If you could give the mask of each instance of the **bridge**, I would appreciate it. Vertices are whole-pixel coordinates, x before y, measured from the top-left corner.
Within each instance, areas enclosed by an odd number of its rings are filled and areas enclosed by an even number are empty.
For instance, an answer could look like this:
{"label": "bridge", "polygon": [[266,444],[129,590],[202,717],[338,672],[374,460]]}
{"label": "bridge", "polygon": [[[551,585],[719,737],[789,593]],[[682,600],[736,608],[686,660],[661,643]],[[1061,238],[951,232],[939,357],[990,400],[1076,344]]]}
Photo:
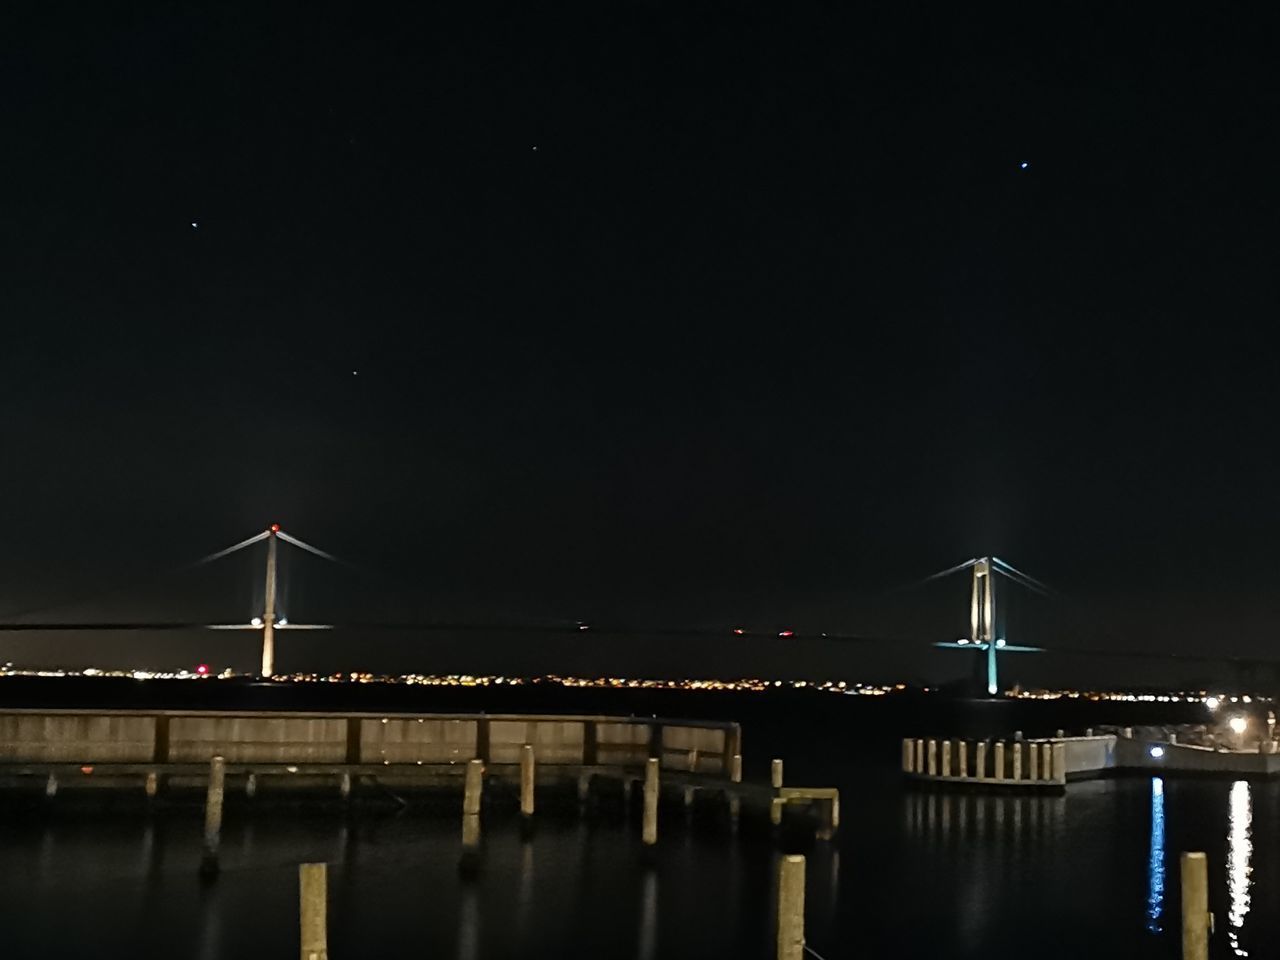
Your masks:
{"label": "bridge", "polygon": [[[281,544],[332,564],[347,566],[334,555],[286,532],[277,522],[263,530],[225,548],[199,558],[189,567],[199,567],[218,561],[265,542],[265,563],[261,574],[262,606],[245,622],[135,621],[74,621],[0,622],[0,632],[9,634],[50,631],[155,631],[194,630],[259,632],[261,639],[259,675],[264,678],[275,676],[278,634],[299,631],[328,631],[343,628],[455,631],[498,630],[522,633],[578,633],[701,636],[727,639],[774,637],[781,640],[817,639],[882,645],[896,642],[852,632],[802,632],[790,629],[767,632],[739,626],[718,630],[696,629],[633,628],[625,630],[583,622],[547,624],[484,624],[473,622],[413,622],[309,623],[292,621],[280,612],[279,595],[280,577],[279,560]],[[1056,650],[1045,644],[1012,643],[998,616],[997,600],[1007,586],[1016,586],[1042,597],[1057,598],[1055,590],[997,556],[975,557],[908,584],[911,588],[968,572],[971,579],[967,637],[925,642],[920,645],[966,652],[981,659],[987,695],[1000,694],[1000,665],[1003,655],[1060,652],[1095,657],[1161,657],[1217,663],[1228,662],[1251,668],[1277,666],[1269,661],[1128,652],[1117,648]],[[998,580],[1006,585],[997,589]]]}

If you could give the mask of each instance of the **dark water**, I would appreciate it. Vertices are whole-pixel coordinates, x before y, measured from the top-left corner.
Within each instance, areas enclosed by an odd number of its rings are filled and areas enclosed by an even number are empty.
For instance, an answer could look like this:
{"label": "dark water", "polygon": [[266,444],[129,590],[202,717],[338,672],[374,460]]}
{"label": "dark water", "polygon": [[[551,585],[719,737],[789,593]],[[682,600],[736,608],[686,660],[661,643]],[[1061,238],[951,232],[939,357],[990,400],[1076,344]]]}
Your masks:
{"label": "dark water", "polygon": [[[330,862],[330,951],[332,957],[563,958],[772,958],[774,851],[767,839],[686,828],[678,811],[665,820],[656,863],[646,868],[636,825],[605,817],[590,824],[570,816],[542,818],[533,840],[521,841],[515,818],[497,811],[488,817],[479,879],[464,884],[457,871],[459,829],[456,817],[387,816],[347,822],[338,814],[228,811],[220,878],[206,885],[198,879],[200,816],[195,808],[154,821],[134,816],[9,817],[0,828],[0,904],[4,957],[209,958],[292,957],[297,955],[296,863],[309,859]],[[1219,920],[1213,955],[1280,956],[1280,915],[1268,908],[1280,894],[1276,825],[1280,807],[1280,785],[1224,781],[1113,780],[1072,785],[1064,798],[907,792],[891,767],[850,763],[825,771],[801,769],[802,779],[842,786],[844,825],[837,842],[808,846],[808,939],[823,957],[1177,957],[1179,940],[1178,852],[1204,849],[1210,860],[1211,907]]]}

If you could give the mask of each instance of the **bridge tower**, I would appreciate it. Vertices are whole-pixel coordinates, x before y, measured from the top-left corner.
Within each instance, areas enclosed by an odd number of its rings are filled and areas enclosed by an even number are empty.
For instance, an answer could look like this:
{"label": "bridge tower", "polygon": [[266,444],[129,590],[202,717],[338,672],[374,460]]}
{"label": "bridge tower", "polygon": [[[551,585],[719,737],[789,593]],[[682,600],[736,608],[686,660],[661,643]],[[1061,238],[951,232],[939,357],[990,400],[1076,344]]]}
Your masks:
{"label": "bridge tower", "polygon": [[268,531],[268,541],[265,583],[264,613],[262,619],[263,639],[261,673],[262,677],[272,677],[274,670],[274,636],[276,611],[277,571],[277,555],[279,524],[272,524]]}
{"label": "bridge tower", "polygon": [[995,591],[991,557],[978,559],[972,566],[971,623],[970,641],[985,646],[987,674],[987,691],[991,696],[998,692]]}

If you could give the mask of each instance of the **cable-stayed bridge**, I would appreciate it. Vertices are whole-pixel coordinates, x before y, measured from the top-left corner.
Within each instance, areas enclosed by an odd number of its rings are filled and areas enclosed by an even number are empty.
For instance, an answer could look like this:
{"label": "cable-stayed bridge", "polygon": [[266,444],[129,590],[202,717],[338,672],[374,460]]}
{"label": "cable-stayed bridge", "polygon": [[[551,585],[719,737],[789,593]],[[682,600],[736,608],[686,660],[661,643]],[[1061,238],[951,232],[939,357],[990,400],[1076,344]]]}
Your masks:
{"label": "cable-stayed bridge", "polygon": [[[204,567],[265,542],[265,563],[259,575],[262,588],[260,604],[244,622],[211,622],[179,619],[49,620],[0,623],[0,633],[127,631],[131,632],[193,630],[258,632],[261,644],[259,675],[265,678],[275,676],[278,635],[296,631],[329,631],[345,629],[433,632],[497,631],[519,634],[567,634],[703,637],[726,641],[774,637],[780,640],[816,639],[891,647],[931,647],[969,652],[980,663],[988,696],[1000,693],[1000,665],[1004,654],[1066,653],[1094,657],[1152,657],[1150,653],[1126,651],[1117,646],[1087,650],[1074,645],[1069,650],[1044,641],[1025,643],[1010,635],[1008,616],[997,615],[1007,608],[1010,588],[1061,602],[1061,593],[997,556],[975,557],[905,585],[909,589],[970,574],[967,636],[928,627],[934,638],[923,640],[892,640],[856,632],[819,632],[784,629],[764,631],[743,626],[708,628],[619,628],[600,623],[561,620],[518,623],[485,623],[472,620],[438,621],[355,621],[308,623],[285,617],[281,611],[281,545],[337,566],[352,569],[334,555],[284,531],[279,524],[273,524],[258,533],[198,559],[187,568]],[[1183,657],[1160,654],[1175,659],[1223,662],[1228,657]]]}

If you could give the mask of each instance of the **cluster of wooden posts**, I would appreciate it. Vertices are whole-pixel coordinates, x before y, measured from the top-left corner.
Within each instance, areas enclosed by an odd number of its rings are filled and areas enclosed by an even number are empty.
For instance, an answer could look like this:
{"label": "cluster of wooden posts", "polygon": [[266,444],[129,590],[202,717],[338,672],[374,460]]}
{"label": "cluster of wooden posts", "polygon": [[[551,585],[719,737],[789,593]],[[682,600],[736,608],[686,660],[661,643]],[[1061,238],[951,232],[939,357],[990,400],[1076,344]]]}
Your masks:
{"label": "cluster of wooden posts", "polygon": [[[799,855],[788,855],[781,858],[778,865],[778,888],[776,939],[778,960],[803,960],[805,949],[804,914],[806,857]],[[299,864],[300,960],[328,960],[327,929],[327,863],[320,862]]]}
{"label": "cluster of wooden posts", "polygon": [[970,740],[906,739],[902,743],[902,770],[909,775],[929,779],[990,784],[1062,787],[1066,782],[1066,744],[1060,741],[976,741],[973,745],[973,763],[970,767]]}
{"label": "cluster of wooden posts", "polygon": [[[736,828],[744,796],[768,799],[770,823],[780,826],[786,806],[819,807],[825,815],[818,821],[817,834],[820,839],[831,839],[839,825],[839,790],[832,788],[784,787],[782,759],[771,760],[769,788],[741,783],[742,756],[735,753],[730,759],[728,778],[703,785],[682,774],[684,808],[691,812],[698,789],[722,793],[727,803],[731,827]],[[477,867],[481,836],[480,812],[484,785],[485,763],[475,758],[466,762],[463,781],[461,869],[465,876]],[[204,844],[200,870],[207,874],[217,873],[227,765],[221,755],[210,759],[205,806]],[[642,842],[649,848],[658,842],[658,810],[661,793],[661,759],[652,756],[645,761],[642,784]],[[536,760],[533,745],[523,745],[519,757],[519,809],[524,827],[531,827],[535,809]],[[577,791],[579,803],[587,803],[593,773],[585,772],[578,776]],[[346,771],[339,775],[339,795],[348,800],[351,793],[351,775]],[[620,773],[625,798],[630,798],[634,774],[626,770]],[[147,797],[156,797],[158,777],[151,772],[145,781]],[[249,774],[244,787],[251,797],[256,791],[256,774]],[[696,768],[696,759],[690,758],[690,770]]]}
{"label": "cluster of wooden posts", "polygon": [[[1207,861],[1204,852],[1184,852],[1181,856],[1182,960],[1208,960],[1208,941],[1213,929],[1213,919],[1208,907]],[[776,945],[776,960],[804,960],[806,949],[804,916],[806,858],[800,855],[786,855],[778,862]],[[327,941],[327,865],[323,863],[303,863],[299,867],[300,943],[302,960],[328,960]]]}

